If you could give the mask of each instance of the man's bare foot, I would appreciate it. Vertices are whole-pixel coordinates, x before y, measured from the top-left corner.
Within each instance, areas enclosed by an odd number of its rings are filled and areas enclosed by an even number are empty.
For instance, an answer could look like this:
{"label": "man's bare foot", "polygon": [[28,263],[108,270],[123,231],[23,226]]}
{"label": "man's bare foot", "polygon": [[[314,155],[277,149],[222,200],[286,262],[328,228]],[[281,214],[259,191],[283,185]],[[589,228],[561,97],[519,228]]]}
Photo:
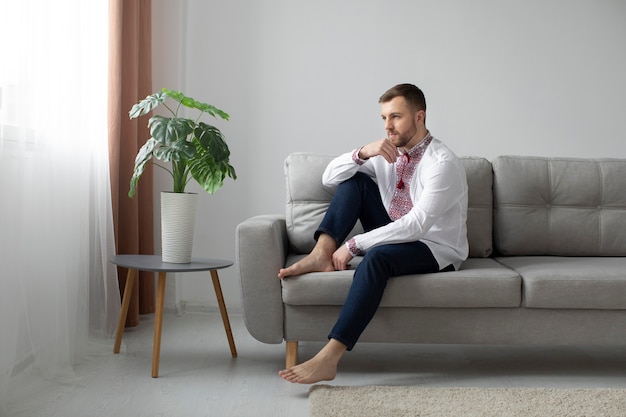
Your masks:
{"label": "man's bare foot", "polygon": [[310,272],[330,272],[335,270],[332,260],[332,256],[337,247],[336,241],[326,234],[321,234],[319,237],[317,242],[311,253],[304,258],[289,267],[280,269],[278,275],[280,279],[290,276],[301,275]]}
{"label": "man's bare foot", "polygon": [[337,371],[337,367],[339,360],[346,351],[346,346],[332,338],[327,345],[316,355],[308,361],[285,370],[279,371],[279,375],[288,382],[303,384],[311,384],[322,381],[329,381],[335,378]]}
{"label": "man's bare foot", "polygon": [[334,271],[334,269],[331,256],[327,256],[319,251],[314,251],[299,261],[289,267],[280,269],[278,275],[279,278],[285,278],[291,276],[301,275],[310,272],[327,272]]}
{"label": "man's bare foot", "polygon": [[334,379],[336,375],[337,369],[336,364],[335,367],[315,357],[305,362],[285,370],[279,371],[279,375],[288,382],[303,384],[311,384],[322,381],[329,381]]}

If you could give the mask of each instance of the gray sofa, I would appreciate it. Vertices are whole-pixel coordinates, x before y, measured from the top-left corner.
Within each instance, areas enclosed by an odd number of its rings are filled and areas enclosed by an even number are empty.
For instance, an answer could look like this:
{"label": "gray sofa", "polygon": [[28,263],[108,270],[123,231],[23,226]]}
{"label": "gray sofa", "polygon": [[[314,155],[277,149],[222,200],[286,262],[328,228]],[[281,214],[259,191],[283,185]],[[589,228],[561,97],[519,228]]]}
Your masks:
{"label": "gray sofa", "polygon": [[[554,158],[503,156],[490,161],[476,157],[462,157],[469,185],[468,235],[470,255],[459,271],[396,277],[389,282],[380,307],[359,342],[433,343],[437,344],[626,345],[626,160]],[[283,280],[277,278],[278,269],[296,261],[310,251],[314,244],[312,236],[335,191],[321,185],[321,174],[332,156],[296,152],[285,160],[286,188],[286,214],[255,216],[239,224],[236,230],[236,264],[240,277],[245,323],[250,334],[260,342],[276,344],[286,341],[286,366],[297,363],[298,341],[325,341],[350,287],[353,270],[308,274]]]}

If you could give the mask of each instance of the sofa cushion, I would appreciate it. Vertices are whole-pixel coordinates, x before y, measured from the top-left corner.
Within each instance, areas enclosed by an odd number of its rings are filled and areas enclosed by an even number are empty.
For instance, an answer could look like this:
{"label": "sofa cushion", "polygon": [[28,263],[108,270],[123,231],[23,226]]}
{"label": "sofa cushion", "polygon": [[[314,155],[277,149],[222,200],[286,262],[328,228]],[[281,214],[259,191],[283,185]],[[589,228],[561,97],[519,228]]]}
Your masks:
{"label": "sofa cushion", "polygon": [[[291,252],[299,254],[310,253],[315,243],[313,235],[324,215],[334,194],[335,189],[323,186],[321,182],[323,171],[334,156],[309,153],[293,153],[286,158],[284,168],[286,179],[286,223]],[[493,176],[491,164],[487,159],[476,157],[464,157],[460,159],[465,167],[469,190],[468,201],[468,216],[467,223],[470,257],[486,257],[492,253],[492,184]],[[358,223],[349,236],[362,232],[362,227]]]}
{"label": "sofa cushion", "polygon": [[494,180],[494,248],[502,255],[617,256],[626,256],[626,234],[624,230],[626,217],[626,160],[608,159],[545,158],[536,157],[503,156],[493,160]]}
{"label": "sofa cushion", "polygon": [[[390,279],[381,302],[381,307],[423,307],[442,308],[519,307],[521,303],[521,278],[517,273],[489,258],[470,258],[463,263],[460,271],[401,276]],[[281,280],[283,299],[284,303],[290,305],[343,305],[352,282],[354,269],[361,258],[353,258],[351,270],[343,271],[310,273]],[[303,256],[291,255],[288,264],[295,262]]]}
{"label": "sofa cushion", "polygon": [[[310,252],[316,243],[313,236],[325,213],[335,192],[335,188],[325,187],[321,181],[322,175],[326,167],[335,156],[307,153],[293,153],[286,158],[284,165],[284,170],[286,178],[286,221],[287,231],[290,247],[290,252],[302,254]],[[362,228],[358,224],[349,236],[362,232]]]}
{"label": "sofa cushion", "polygon": [[626,257],[577,257],[527,256],[525,257],[498,257],[497,260],[520,274],[523,282],[523,306],[531,308],[574,309],[626,309]]}

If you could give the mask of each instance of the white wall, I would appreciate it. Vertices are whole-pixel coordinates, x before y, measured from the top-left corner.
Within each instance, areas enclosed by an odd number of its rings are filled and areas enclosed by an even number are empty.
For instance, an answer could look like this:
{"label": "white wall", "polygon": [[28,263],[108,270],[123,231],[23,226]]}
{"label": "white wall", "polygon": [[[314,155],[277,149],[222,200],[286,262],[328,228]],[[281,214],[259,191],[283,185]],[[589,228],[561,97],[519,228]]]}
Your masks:
{"label": "white wall", "polygon": [[[332,154],[343,152],[384,136],[377,98],[388,88],[399,82],[412,82],[425,90],[428,106],[428,128],[460,155],[480,155],[489,159],[502,154],[626,158],[626,129],[623,122],[626,112],[626,2],[617,0],[529,0],[525,1],[329,0],[303,1],[292,0],[153,0],[155,90],[163,86],[182,90],[197,99],[215,104],[232,114],[230,123],[218,123],[229,141],[239,180],[229,181],[215,196],[201,194],[194,256],[234,259],[234,231],[238,223],[253,215],[284,212],[283,159],[293,151],[311,151]],[[197,306],[216,306],[215,298],[205,275],[178,277],[176,299]],[[220,272],[227,304],[233,312],[241,308],[235,267]],[[170,183],[157,174],[156,191],[168,188]]]}

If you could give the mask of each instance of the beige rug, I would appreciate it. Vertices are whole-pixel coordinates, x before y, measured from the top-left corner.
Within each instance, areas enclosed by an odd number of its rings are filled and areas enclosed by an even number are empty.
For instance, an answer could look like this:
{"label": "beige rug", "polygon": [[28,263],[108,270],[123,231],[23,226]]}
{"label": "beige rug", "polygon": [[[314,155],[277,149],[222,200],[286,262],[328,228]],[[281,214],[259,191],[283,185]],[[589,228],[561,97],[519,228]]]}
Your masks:
{"label": "beige rug", "polygon": [[403,387],[379,386],[353,387],[321,385],[314,385],[309,392],[309,417],[370,417],[394,417],[417,416],[440,417],[607,417],[626,417],[626,390],[618,389],[564,389],[542,388],[467,388]]}

